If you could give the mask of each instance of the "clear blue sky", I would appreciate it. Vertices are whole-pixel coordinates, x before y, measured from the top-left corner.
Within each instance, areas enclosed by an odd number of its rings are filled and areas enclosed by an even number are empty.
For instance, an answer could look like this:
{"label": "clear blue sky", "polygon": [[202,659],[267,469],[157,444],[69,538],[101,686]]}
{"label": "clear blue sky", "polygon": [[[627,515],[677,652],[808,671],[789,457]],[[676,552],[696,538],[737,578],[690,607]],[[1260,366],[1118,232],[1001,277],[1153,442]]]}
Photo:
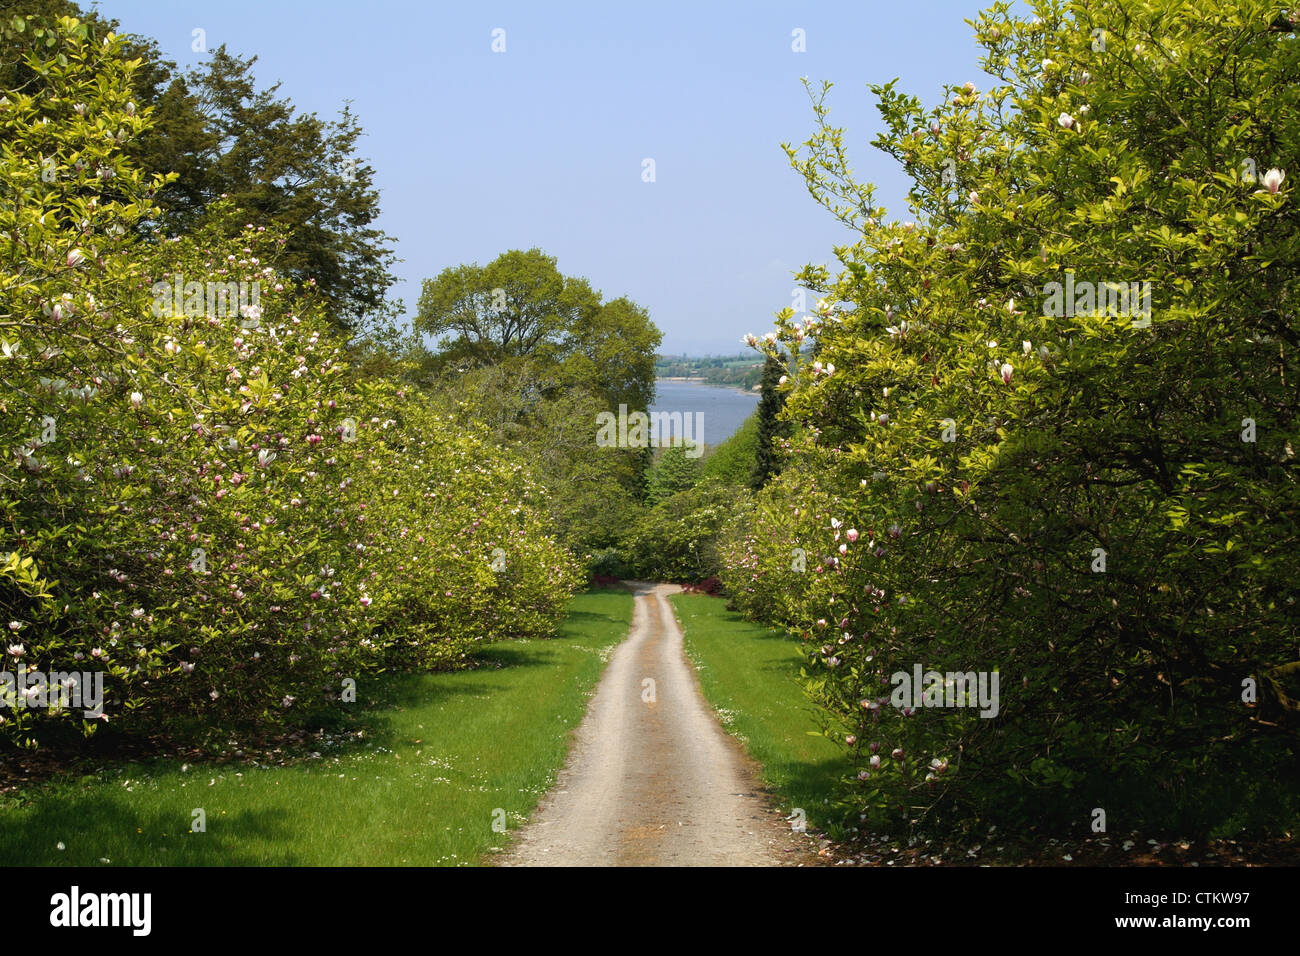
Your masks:
{"label": "clear blue sky", "polygon": [[[566,274],[584,276],[609,299],[624,294],[647,307],[664,336],[664,352],[742,352],[741,335],[769,330],[773,313],[790,303],[791,274],[806,262],[830,262],[832,245],[849,237],[810,197],[780,148],[781,141],[802,142],[812,131],[812,116],[800,77],[834,81],[832,120],[847,128],[858,177],[875,182],[891,215],[903,217],[905,182],[890,160],[868,146],[881,127],[867,84],[901,78],[900,87],[933,104],[946,83],[987,85],[969,24],[984,0],[797,2],[396,2],[237,0],[102,0],[96,6],[128,30],[150,36],[181,66],[205,59],[191,50],[193,28],[205,29],[208,46],[260,57],[254,71],[262,88],[276,81],[299,109],[330,117],[349,99],[366,132],[359,152],[375,169],[384,212],[379,226],[396,238],[398,295],[413,314],[422,280],[463,261],[485,263],[507,249],[543,248]],[[505,29],[506,52],[491,52],[493,29]],[[656,182],[642,182],[642,159],[655,159]],[[805,30],[807,52],[792,52],[792,30]]]}

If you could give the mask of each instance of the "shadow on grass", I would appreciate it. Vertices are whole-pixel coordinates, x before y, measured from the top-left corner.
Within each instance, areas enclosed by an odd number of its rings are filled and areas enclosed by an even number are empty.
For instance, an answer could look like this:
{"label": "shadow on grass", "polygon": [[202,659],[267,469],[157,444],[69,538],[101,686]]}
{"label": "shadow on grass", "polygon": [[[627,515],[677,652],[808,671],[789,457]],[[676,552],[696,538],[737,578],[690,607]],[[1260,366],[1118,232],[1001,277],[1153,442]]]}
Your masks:
{"label": "shadow on grass", "polygon": [[479,660],[494,667],[515,669],[542,666],[553,664],[561,648],[534,643],[527,645],[498,645],[485,649],[479,656]]}
{"label": "shadow on grass", "polygon": [[605,625],[612,624],[623,624],[620,620],[612,615],[597,613],[589,611],[572,611],[568,616],[564,625],[559,630],[558,639],[581,636],[582,625],[589,623]]}
{"label": "shadow on grass", "polygon": [[[221,817],[219,833],[189,834],[189,807],[171,811],[141,810],[152,798],[113,786],[129,776],[155,777],[172,773],[185,758],[200,773],[214,769],[232,769],[252,759],[297,765],[312,751],[327,751],[330,758],[347,758],[380,747],[395,749],[408,741],[398,713],[453,699],[475,698],[504,692],[494,675],[508,669],[551,667],[565,650],[578,643],[623,637],[629,624],[626,614],[571,608],[556,640],[501,641],[478,647],[471,660],[478,667],[459,672],[419,673],[391,672],[362,679],[358,686],[360,705],[344,710],[333,709],[309,715],[303,734],[261,736],[252,731],[196,726],[175,740],[220,739],[220,753],[202,754],[187,746],[183,751],[158,738],[105,735],[67,747],[65,762],[53,753],[39,774],[18,782],[20,797],[0,798],[0,865],[99,865],[102,857],[121,863],[183,865],[302,865],[292,848],[294,833],[309,824],[283,808],[232,811]],[[628,600],[626,590],[606,589],[593,592]]]}
{"label": "shadow on grass", "polygon": [[[243,810],[220,816],[219,823],[209,816],[207,833],[189,833],[191,808],[180,807],[174,812],[159,810],[144,812],[128,803],[129,797],[106,793],[103,787],[73,789],[62,787],[44,790],[20,811],[0,813],[0,866],[202,865],[206,866],[301,865],[301,859],[289,850],[296,832],[308,823],[282,808]],[[262,852],[250,852],[250,846],[260,847]]]}
{"label": "shadow on grass", "polygon": [[481,696],[500,690],[474,678],[476,674],[492,674],[499,670],[555,666],[557,657],[573,642],[591,638],[592,634],[617,628],[620,637],[626,632],[626,622],[615,616],[585,611],[571,611],[563,632],[557,638],[499,642],[478,647],[471,658],[474,669],[457,672],[396,674],[368,681],[377,688],[371,692],[371,704],[351,721],[352,729],[364,729],[366,739],[382,743],[392,741],[394,734],[388,709],[426,706],[437,699],[461,696]]}
{"label": "shadow on grass", "polygon": [[802,805],[809,814],[820,822],[829,822],[826,801],[833,798],[845,767],[843,760],[832,757],[810,760],[778,760],[769,764],[764,773],[787,794],[787,799],[794,805]]}
{"label": "shadow on grass", "polygon": [[[784,629],[757,623],[742,616],[739,612],[725,608],[721,619],[725,624],[725,630],[741,630],[737,638],[771,641],[796,645],[800,643],[797,638],[792,636]],[[712,633],[714,626],[712,622],[718,619],[711,613],[694,613],[690,610],[693,603],[697,601],[721,601],[725,599],[705,595],[684,594],[671,596],[670,600],[678,609],[683,625],[692,625],[707,634]]]}

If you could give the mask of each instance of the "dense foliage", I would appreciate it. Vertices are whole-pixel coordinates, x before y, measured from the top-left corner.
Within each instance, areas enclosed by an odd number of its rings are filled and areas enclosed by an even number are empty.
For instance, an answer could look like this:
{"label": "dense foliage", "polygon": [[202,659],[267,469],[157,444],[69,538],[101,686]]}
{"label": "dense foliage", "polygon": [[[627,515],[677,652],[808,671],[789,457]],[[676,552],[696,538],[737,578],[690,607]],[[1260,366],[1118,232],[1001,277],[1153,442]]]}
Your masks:
{"label": "dense foliage", "polygon": [[466,264],[450,267],[423,283],[414,327],[422,333],[438,337],[438,355],[442,365],[463,370],[509,362],[527,361],[527,370],[546,374],[546,387],[533,383],[548,398],[558,389],[578,386],[591,390],[615,413],[621,403],[634,410],[645,410],[653,398],[653,354],[662,337],[645,310],[625,297],[606,301],[585,279],[561,274],[555,259],[538,249],[507,251],[485,266]]}
{"label": "dense foliage", "polygon": [[718,534],[734,508],[738,489],[717,479],[707,479],[662,499],[646,510],[624,539],[623,547],[638,576],[647,579],[680,582],[698,582],[717,575],[719,566],[716,545]]}
{"label": "dense foliage", "polygon": [[[252,71],[257,58],[241,59],[222,46],[208,51],[203,29],[194,30],[193,51],[210,55],[200,66],[184,72],[164,56],[151,37],[121,35],[123,57],[138,62],[129,79],[135,104],[150,111],[151,123],[119,145],[132,164],[148,174],[176,174],[153,195],[155,214],[138,225],[142,236],[185,234],[206,222],[212,202],[226,196],[260,223],[283,226],[285,241],[279,263],[281,273],[300,282],[312,278],[334,325],[349,332],[389,330],[396,305],[387,299],[395,259],[390,238],[375,226],[380,210],[372,169],[355,154],[362,130],[355,114],[345,104],[336,120],[298,111],[276,86],[260,90]],[[117,21],[69,0],[5,0],[5,19],[30,16],[45,23],[62,16],[77,18],[99,35],[118,31]],[[39,81],[24,57],[31,35],[10,36],[12,55],[0,62],[0,88],[14,90]]]}
{"label": "dense foliage", "polygon": [[547,492],[539,505],[547,512],[549,532],[580,556],[615,546],[639,511],[645,459],[641,449],[593,448],[598,414],[607,410],[605,401],[591,389],[577,384],[566,385],[555,367],[541,360],[513,359],[462,371],[451,370],[438,380],[430,401],[434,407],[453,417],[464,428],[484,435],[484,441],[530,462],[530,470]]}
{"label": "dense foliage", "polygon": [[[1298,524],[1295,294],[1300,235],[1290,187],[1299,149],[1300,48],[1271,5],[1038,0],[1025,20],[1000,3],[974,23],[995,86],[955,85],[933,109],[887,84],[876,88],[885,129],[875,142],[911,176],[911,222],[891,221],[849,170],[845,132],[828,124],[824,89],[813,94],[817,133],[790,157],[814,196],[858,236],[835,251],[842,270],[807,267],[800,280],[825,298],[812,318],[782,312],[769,355],[792,354],[787,419],[799,425],[788,466],[730,531],[723,547],[727,586],[749,613],[787,623],[808,640],[807,685],[851,759],[849,806],[870,814],[1048,818],[1085,828],[1103,808],[1113,826],[1142,823],[1231,831],[1243,825],[1279,826],[1296,779],[1296,643],[1300,630],[1293,576]],[[899,704],[893,674],[922,671],[999,674],[1001,706],[994,717],[958,702]],[[1147,282],[1150,295],[1105,301],[1106,286]]]}
{"label": "dense foliage", "polygon": [[[211,202],[193,230],[155,243],[138,239],[138,228],[159,215],[151,200],[165,184],[132,163],[127,145],[150,129],[152,110],[136,103],[123,39],[79,21],[14,17],[0,25],[3,59],[21,55],[28,80],[0,96],[0,448],[0,522],[5,538],[0,583],[7,669],[43,674],[99,669],[107,673],[104,719],[124,726],[181,728],[191,715],[211,726],[243,722],[274,726],[306,707],[349,701],[349,685],[386,666],[454,664],[474,640],[548,633],[577,582],[577,563],[544,530],[536,487],[524,464],[435,412],[396,380],[356,375],[330,312],[331,299],[283,271],[292,241],[277,225],[246,222],[231,200]],[[15,708],[11,697],[0,736],[30,742],[46,728],[82,721],[77,709]]]}

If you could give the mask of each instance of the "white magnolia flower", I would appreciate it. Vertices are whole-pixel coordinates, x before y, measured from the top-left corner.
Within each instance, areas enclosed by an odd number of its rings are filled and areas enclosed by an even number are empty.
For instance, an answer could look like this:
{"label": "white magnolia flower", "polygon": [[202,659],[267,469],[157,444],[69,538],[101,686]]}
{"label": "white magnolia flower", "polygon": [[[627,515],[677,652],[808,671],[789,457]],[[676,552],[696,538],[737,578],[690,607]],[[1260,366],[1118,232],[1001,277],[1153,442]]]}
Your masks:
{"label": "white magnolia flower", "polygon": [[1283,170],[1276,168],[1270,168],[1265,174],[1263,178],[1263,183],[1266,189],[1272,194],[1276,194],[1285,178],[1285,174]]}
{"label": "white magnolia flower", "polygon": [[1071,129],[1075,126],[1076,120],[1069,114],[1064,112],[1059,115],[1057,122],[1060,126],[1066,129]]}

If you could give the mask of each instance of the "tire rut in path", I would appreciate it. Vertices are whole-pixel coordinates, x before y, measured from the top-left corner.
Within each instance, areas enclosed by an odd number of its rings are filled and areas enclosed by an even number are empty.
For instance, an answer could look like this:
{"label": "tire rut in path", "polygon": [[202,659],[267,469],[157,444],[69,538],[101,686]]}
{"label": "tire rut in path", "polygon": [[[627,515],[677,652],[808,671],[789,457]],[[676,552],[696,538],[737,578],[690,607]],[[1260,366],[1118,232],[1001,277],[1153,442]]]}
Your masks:
{"label": "tire rut in path", "polygon": [[[682,635],[666,597],[681,590],[676,585],[635,583],[635,612],[629,637],[617,647],[577,730],[574,748],[555,785],[500,863],[519,866],[538,865],[582,866],[783,865],[810,861],[806,841],[788,827],[759,788],[752,764],[722,728],[700,693],[693,668],[685,660]],[[653,701],[649,693],[646,678],[653,680]]]}

